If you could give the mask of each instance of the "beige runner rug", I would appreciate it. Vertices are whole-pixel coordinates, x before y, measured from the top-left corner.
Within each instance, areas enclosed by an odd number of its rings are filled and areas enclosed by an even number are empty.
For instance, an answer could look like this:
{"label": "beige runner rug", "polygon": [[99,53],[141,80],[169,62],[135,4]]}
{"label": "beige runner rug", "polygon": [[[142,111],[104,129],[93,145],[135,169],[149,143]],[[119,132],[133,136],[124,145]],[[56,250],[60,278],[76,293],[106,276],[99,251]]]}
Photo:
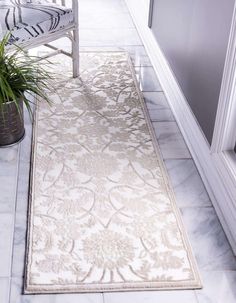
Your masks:
{"label": "beige runner rug", "polygon": [[126,53],[120,52],[81,53],[81,76],[77,79],[69,78],[66,65],[58,84],[59,96],[55,94],[52,107],[42,103],[37,110],[34,134],[27,248],[27,258],[25,284],[25,293],[46,293],[91,292],[127,290],[181,289],[200,288],[200,282],[194,259],[170,188],[144,102],[135,81],[134,71]]}

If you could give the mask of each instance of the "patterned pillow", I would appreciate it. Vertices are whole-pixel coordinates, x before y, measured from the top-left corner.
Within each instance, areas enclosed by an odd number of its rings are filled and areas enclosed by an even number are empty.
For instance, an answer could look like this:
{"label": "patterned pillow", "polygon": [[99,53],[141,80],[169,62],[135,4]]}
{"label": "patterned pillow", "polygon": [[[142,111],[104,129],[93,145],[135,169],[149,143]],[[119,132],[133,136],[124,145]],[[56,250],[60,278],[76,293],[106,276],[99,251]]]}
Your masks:
{"label": "patterned pillow", "polygon": [[70,25],[73,21],[73,16],[72,9],[60,6],[53,3],[48,2],[44,0],[35,0],[31,1],[21,0],[0,0],[0,39],[4,36],[6,32],[11,31],[11,36],[10,43],[15,42],[26,42],[33,38],[52,33],[57,31],[65,27]]}

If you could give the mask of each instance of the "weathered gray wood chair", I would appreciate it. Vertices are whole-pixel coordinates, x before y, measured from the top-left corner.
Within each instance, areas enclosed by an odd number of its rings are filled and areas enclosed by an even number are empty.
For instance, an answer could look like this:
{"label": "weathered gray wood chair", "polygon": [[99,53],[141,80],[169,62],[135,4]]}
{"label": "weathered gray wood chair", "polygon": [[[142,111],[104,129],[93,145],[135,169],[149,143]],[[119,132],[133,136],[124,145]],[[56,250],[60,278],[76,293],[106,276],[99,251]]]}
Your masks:
{"label": "weathered gray wood chair", "polygon": [[[11,35],[9,43],[9,49],[13,43],[18,45],[25,49],[30,49],[42,45],[46,46],[53,50],[50,54],[50,56],[58,53],[62,53],[72,58],[73,64],[73,76],[77,77],[79,73],[79,43],[78,20],[78,0],[67,0],[71,2],[71,7],[66,6],[66,0],[58,0],[61,4],[57,4],[57,0],[50,1],[48,0],[0,0],[0,40],[7,32],[11,31]],[[71,53],[51,45],[50,42],[51,42],[62,37],[68,37],[71,41],[72,44]]]}

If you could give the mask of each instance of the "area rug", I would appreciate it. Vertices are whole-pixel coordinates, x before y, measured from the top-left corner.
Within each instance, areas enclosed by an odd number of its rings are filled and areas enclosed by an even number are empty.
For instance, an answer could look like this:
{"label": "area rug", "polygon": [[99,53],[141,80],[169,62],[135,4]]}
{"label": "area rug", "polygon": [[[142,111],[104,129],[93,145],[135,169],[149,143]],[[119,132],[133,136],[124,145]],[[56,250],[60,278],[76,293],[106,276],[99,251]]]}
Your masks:
{"label": "area rug", "polygon": [[57,83],[57,92],[52,96],[53,104],[39,103],[35,117],[30,191],[25,284],[25,293],[48,293],[93,292],[136,290],[181,289],[200,288],[200,280],[195,263],[168,180],[144,102],[136,82],[133,67],[127,54],[122,52],[99,52],[95,53],[80,53],[80,78],[72,79],[68,74],[70,67],[61,61],[61,76]]}

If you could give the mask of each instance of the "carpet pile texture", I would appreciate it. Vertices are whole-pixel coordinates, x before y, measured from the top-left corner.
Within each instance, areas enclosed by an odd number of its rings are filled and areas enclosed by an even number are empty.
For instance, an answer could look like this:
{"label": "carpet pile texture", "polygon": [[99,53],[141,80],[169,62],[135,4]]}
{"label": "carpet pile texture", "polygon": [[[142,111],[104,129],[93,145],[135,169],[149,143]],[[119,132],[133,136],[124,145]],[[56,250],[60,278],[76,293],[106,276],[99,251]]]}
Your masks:
{"label": "carpet pile texture", "polygon": [[194,259],[180,217],[151,125],[144,102],[136,82],[132,65],[126,53],[121,52],[91,53],[80,54],[80,77],[76,79],[67,76],[69,68],[64,65],[60,78],[57,83],[57,93],[52,96],[53,104],[49,106],[41,101],[37,109],[34,128],[33,151],[31,173],[31,183],[27,245],[27,255],[25,285],[25,293],[50,293],[89,292],[160,289],[179,289],[200,288],[200,282]]}

